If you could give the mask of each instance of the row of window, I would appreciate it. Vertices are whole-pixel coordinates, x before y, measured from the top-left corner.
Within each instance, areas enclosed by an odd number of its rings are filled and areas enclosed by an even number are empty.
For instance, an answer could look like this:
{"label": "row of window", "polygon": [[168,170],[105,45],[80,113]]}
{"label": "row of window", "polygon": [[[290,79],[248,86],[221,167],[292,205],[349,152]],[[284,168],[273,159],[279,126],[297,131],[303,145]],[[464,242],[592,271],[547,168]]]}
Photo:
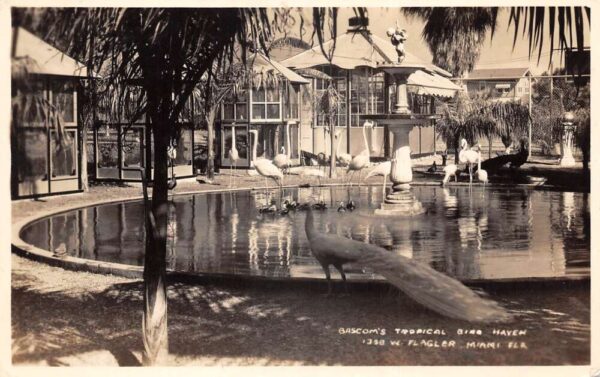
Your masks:
{"label": "row of window", "polygon": [[254,88],[250,91],[251,102],[251,106],[248,108],[248,91],[244,90],[234,94],[225,100],[222,109],[222,119],[225,120],[245,121],[249,119],[255,120],[280,121],[284,119],[298,119],[299,90],[297,86],[291,84],[286,86],[275,88]]}
{"label": "row of window", "polygon": [[529,94],[529,87],[527,86],[523,87],[518,85],[514,86],[513,83],[507,82],[493,82],[479,81],[478,86],[479,91],[483,91],[489,89],[487,88],[491,88],[498,94],[507,94],[511,92],[515,87],[518,94]]}
{"label": "row of window", "polygon": [[[382,114],[392,109],[385,109],[385,77],[383,72],[375,73],[369,68],[356,69],[350,72],[350,79],[348,84],[348,71],[335,67],[324,66],[319,68],[323,72],[331,77],[332,81],[320,79],[314,79],[314,90],[310,89],[309,99],[303,93],[303,102],[309,103],[303,107],[303,117],[309,115],[309,120],[312,116],[315,125],[320,126],[330,123],[328,117],[333,115],[337,125],[344,127],[348,125],[348,114],[350,126],[355,127],[360,126],[360,119],[362,115],[373,114]],[[298,119],[299,99],[299,88],[294,85],[288,85],[281,88],[254,88],[249,95],[246,91],[240,91],[226,100],[222,108],[222,119],[226,121],[245,121],[252,120],[281,121],[285,119]],[[432,99],[424,99],[424,96],[411,95],[409,99],[410,105],[416,113],[423,114],[431,113],[434,108]],[[336,109],[329,114],[322,99],[330,83],[339,95]],[[390,87],[387,94],[389,104],[395,103],[395,88]],[[307,113],[305,106],[311,108]],[[250,106],[247,102],[250,97]],[[280,114],[283,108],[284,114]]]}

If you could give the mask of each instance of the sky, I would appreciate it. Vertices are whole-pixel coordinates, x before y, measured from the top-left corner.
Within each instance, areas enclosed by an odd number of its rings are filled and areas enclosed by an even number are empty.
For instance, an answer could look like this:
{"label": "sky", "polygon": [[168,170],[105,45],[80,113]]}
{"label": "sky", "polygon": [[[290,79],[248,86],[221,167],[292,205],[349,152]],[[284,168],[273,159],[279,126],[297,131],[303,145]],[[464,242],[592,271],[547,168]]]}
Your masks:
{"label": "sky", "polygon": [[[529,67],[534,74],[540,74],[549,69],[550,54],[549,47],[549,34],[544,37],[545,43],[539,63],[537,49],[529,59],[528,40],[520,32],[513,50],[514,26],[509,27],[509,11],[506,7],[499,12],[498,25],[493,40],[489,34],[482,48],[480,57],[475,68],[520,67]],[[386,30],[397,23],[408,32],[408,39],[405,43],[406,50],[428,62],[432,62],[432,57],[426,44],[421,35],[424,23],[416,18],[405,18],[399,8],[368,8],[368,14],[370,23],[369,30],[374,34],[386,39]],[[340,8],[338,16],[338,35],[343,33],[347,30],[348,18],[354,16],[354,11],[350,8]],[[553,61],[554,69],[563,63],[559,51],[555,51]],[[589,48],[590,32],[586,22],[585,44]],[[303,13],[307,20],[311,20],[311,11],[305,9]],[[311,38],[312,28],[304,36],[305,41]],[[290,34],[298,36],[298,27],[295,27]],[[559,44],[555,43],[555,48]]]}

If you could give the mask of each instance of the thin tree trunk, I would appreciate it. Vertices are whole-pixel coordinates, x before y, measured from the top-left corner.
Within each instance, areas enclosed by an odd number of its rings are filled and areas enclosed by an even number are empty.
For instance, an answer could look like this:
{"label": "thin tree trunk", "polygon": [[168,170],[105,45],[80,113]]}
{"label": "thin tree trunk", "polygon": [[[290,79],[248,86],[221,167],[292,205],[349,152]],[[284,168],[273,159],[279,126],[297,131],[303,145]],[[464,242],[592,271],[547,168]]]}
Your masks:
{"label": "thin tree trunk", "polygon": [[88,167],[87,162],[88,158],[87,153],[87,143],[89,124],[94,125],[97,118],[97,97],[96,92],[97,86],[96,79],[93,75],[94,70],[93,57],[95,52],[95,33],[93,28],[91,28],[89,41],[90,45],[86,67],[89,86],[89,93],[86,97],[86,113],[91,114],[86,116],[82,114],[81,129],[81,162],[80,167],[81,187],[84,192],[87,192],[89,188],[88,179]]}
{"label": "thin tree trunk", "polygon": [[83,121],[81,131],[81,158],[80,169],[81,189],[85,192],[87,192],[89,188],[88,180],[88,176],[87,161],[88,160],[87,153],[87,138],[88,122]]}
{"label": "thin tree trunk", "polygon": [[216,110],[212,109],[208,112],[207,118],[208,140],[208,149],[207,172],[207,179],[214,180],[215,166],[214,159],[215,161],[215,154],[214,145],[215,133],[214,122],[216,115]]}
{"label": "thin tree trunk", "polygon": [[336,169],[337,151],[337,147],[336,143],[335,138],[336,127],[333,119],[330,119],[330,143],[331,147],[330,166],[329,178],[334,179],[332,178],[336,178]]}
{"label": "thin tree trunk", "polygon": [[146,236],[146,248],[144,270],[144,313],[143,317],[144,365],[164,364],[168,354],[167,307],[166,274],[166,239],[168,215],[168,168],[167,147],[169,143],[169,129],[170,123],[168,117],[155,114],[151,118],[154,135],[154,182],[152,196],[152,212],[157,227]]}
{"label": "thin tree trunk", "polygon": [[455,149],[454,158],[454,164],[458,165],[459,163],[459,147],[458,138],[456,138],[453,143],[454,143],[454,151]]}

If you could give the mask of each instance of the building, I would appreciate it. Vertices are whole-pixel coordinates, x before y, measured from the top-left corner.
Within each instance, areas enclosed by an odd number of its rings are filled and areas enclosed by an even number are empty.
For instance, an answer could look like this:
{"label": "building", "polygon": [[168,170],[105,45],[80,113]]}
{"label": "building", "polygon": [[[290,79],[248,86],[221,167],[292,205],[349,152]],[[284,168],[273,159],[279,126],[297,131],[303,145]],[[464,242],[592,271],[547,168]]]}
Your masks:
{"label": "building", "polygon": [[219,157],[221,166],[226,167],[233,166],[227,155],[232,146],[232,134],[235,126],[236,147],[240,158],[235,163],[235,167],[249,167],[253,142],[250,138],[251,131],[256,131],[257,139],[257,156],[271,159],[277,154],[282,152],[288,155],[293,165],[299,163],[299,141],[301,137],[299,125],[301,120],[300,109],[300,87],[310,83],[309,81],[276,61],[259,54],[247,58],[254,73],[257,77],[263,73],[269,73],[280,78],[271,85],[256,85],[254,81],[224,100],[221,108],[220,121],[220,149]]}
{"label": "building", "polygon": [[[132,123],[128,116],[131,112],[126,111],[123,119],[117,120],[103,112],[102,106],[96,110],[97,121],[95,127],[88,130],[87,149],[88,174],[91,179],[98,180],[141,181],[140,169],[144,167],[146,176],[152,181],[154,160],[153,153],[153,137],[147,115],[143,114]],[[191,177],[195,175],[194,163],[197,151],[194,147],[197,136],[195,129],[192,101],[191,97],[178,125],[178,137],[175,145],[176,153],[172,168],[168,170],[169,177],[172,171],[179,178]],[[136,92],[134,87],[129,89],[130,98],[124,98],[121,104],[126,109],[136,107],[137,99],[141,92]]]}
{"label": "building", "polygon": [[532,75],[528,67],[520,68],[503,68],[481,69],[476,69],[469,73],[468,77],[462,80],[466,83],[468,95],[474,95],[478,93],[489,93],[495,99],[503,101],[519,101],[522,103],[528,103],[530,90],[530,78]]}
{"label": "building", "polygon": [[[335,41],[335,49],[330,63],[324,56],[319,45],[282,61],[282,65],[300,72],[306,69],[315,69],[331,77],[337,90],[345,100],[339,107],[337,125],[343,132],[339,141],[339,151],[355,155],[367,148],[364,144],[362,126],[367,115],[390,113],[395,102],[394,78],[377,67],[386,64],[391,64],[396,60],[397,52],[389,39],[384,39],[367,31],[366,25],[351,25],[346,33],[338,36]],[[409,105],[412,113],[431,117],[426,125],[419,125],[410,132],[410,146],[414,157],[436,152],[435,121],[436,101],[447,100],[453,97],[460,88],[449,80],[451,74],[440,68],[421,60],[407,51],[403,64],[422,67],[408,77]],[[329,140],[323,114],[308,103],[302,103],[300,115],[300,150],[330,154]],[[366,135],[371,157],[389,158],[392,138],[386,127],[379,125]],[[328,81],[318,78],[311,78],[309,84],[301,89],[303,98],[310,98],[327,87]],[[323,50],[328,51],[334,40],[323,43]]]}
{"label": "building", "polygon": [[12,71],[11,95],[13,100],[13,108],[11,134],[12,163],[11,168],[11,197],[15,199],[81,191],[81,107],[78,101],[82,88],[82,80],[88,77],[86,67],[21,27],[12,29],[12,47],[11,51]]}

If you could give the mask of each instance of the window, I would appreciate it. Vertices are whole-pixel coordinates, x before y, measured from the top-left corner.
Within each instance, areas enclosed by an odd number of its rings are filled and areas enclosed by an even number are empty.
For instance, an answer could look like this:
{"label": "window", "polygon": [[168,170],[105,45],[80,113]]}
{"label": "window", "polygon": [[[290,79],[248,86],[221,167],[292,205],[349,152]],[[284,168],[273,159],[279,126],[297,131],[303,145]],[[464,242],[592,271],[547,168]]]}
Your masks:
{"label": "window", "polygon": [[423,114],[421,115],[430,114],[434,114],[436,109],[435,108],[435,101],[433,96],[429,95],[420,94],[412,92],[408,93],[409,106],[411,111],[416,114]]}
{"label": "window", "polygon": [[191,94],[186,101],[185,105],[180,114],[179,118],[179,122],[184,123],[186,123],[193,122],[194,118],[194,98]]}
{"label": "window", "polygon": [[495,85],[495,89],[496,93],[500,95],[504,95],[511,92],[512,88],[511,84],[509,83],[498,83]]}
{"label": "window", "polygon": [[143,144],[144,136],[144,129],[140,127],[130,127],[125,133],[122,138],[123,168],[138,168],[144,166]]}
{"label": "window", "polygon": [[360,115],[369,114],[379,114],[384,113],[384,74],[381,72],[374,75],[371,69],[357,69],[352,72],[351,89],[350,102],[351,126],[361,126],[360,121]]}
{"label": "window", "polygon": [[[346,127],[346,119],[347,83],[347,71],[334,67],[324,66],[319,69],[328,75],[332,77],[332,84],[338,94],[340,99],[337,110],[337,126]],[[315,95],[319,98],[328,87],[330,83],[328,80],[316,79]],[[323,110],[320,110],[320,106],[318,104],[315,109],[316,119],[315,126],[324,126],[326,123],[326,115]]]}
{"label": "window", "polygon": [[17,129],[18,155],[21,157],[14,162],[19,165],[18,174],[18,182],[31,181],[38,179],[48,179],[47,174],[47,152],[48,138],[46,130],[40,127],[32,128],[21,128]]}
{"label": "window", "polygon": [[68,81],[53,82],[52,93],[52,104],[58,109],[59,113],[66,124],[76,124],[76,94],[73,83]]}
{"label": "window", "polygon": [[237,93],[228,96],[223,105],[222,112],[222,119],[227,120],[248,120],[247,94],[246,90],[242,90]]}
{"label": "window", "polygon": [[284,117],[287,119],[299,119],[299,109],[298,96],[299,90],[298,86],[291,83],[284,87],[284,108],[285,112]]}
{"label": "window", "polygon": [[97,174],[98,178],[119,178],[119,165],[118,138],[119,132],[116,126],[110,126],[106,125],[99,128],[97,132]]}
{"label": "window", "polygon": [[184,128],[181,133],[176,145],[176,152],[175,165],[192,165],[192,151],[193,147],[192,142],[193,133],[191,129]]}
{"label": "window", "polygon": [[77,177],[77,147],[76,130],[69,130],[64,132],[64,135],[59,139],[55,131],[50,131],[51,141],[50,146],[51,150],[52,172],[52,177]]}
{"label": "window", "polygon": [[483,91],[486,90],[486,82],[484,81],[479,81],[479,91]]}
{"label": "window", "polygon": [[262,87],[252,89],[252,120],[280,120],[281,118],[280,88],[269,88]]}

